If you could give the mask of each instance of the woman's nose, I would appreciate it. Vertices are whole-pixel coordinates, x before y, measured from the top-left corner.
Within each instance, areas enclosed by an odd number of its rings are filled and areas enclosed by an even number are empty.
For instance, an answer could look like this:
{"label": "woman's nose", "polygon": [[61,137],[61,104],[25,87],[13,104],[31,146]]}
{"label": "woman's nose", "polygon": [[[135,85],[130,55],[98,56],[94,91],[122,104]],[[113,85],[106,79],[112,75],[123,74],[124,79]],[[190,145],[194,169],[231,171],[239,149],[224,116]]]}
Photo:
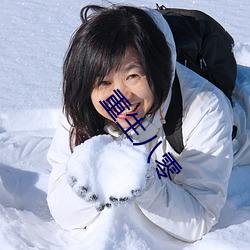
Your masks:
{"label": "woman's nose", "polygon": [[133,93],[129,87],[121,81],[120,80],[119,84],[115,84],[115,89],[119,89],[119,90],[122,94],[127,100],[131,100],[133,96]]}

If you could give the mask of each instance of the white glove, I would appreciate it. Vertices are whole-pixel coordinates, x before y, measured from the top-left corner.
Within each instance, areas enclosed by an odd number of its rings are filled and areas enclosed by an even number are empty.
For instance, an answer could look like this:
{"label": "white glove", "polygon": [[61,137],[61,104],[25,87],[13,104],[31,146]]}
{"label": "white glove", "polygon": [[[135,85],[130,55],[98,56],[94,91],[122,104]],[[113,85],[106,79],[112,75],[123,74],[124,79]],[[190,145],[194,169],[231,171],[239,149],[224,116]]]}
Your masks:
{"label": "white glove", "polygon": [[113,204],[117,205],[126,203],[131,201],[135,198],[143,193],[147,187],[147,181],[149,177],[154,169],[151,164],[146,163],[149,153],[145,145],[135,146],[127,139],[119,139],[115,140],[109,135],[100,135],[91,138],[75,148],[73,153],[67,163],[67,178],[68,182],[78,196],[89,202],[95,202],[96,209],[101,210],[105,208],[105,206],[109,207]]}

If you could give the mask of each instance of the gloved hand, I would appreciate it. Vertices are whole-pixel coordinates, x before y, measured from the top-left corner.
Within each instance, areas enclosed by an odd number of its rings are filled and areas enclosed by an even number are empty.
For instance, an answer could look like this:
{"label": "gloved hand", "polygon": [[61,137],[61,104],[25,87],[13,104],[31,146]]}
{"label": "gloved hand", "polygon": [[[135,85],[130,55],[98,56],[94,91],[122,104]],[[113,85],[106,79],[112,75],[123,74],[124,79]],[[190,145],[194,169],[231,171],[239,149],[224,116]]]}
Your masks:
{"label": "gloved hand", "polygon": [[113,205],[125,204],[132,201],[143,193],[147,186],[147,181],[154,170],[153,166],[147,163],[148,152],[145,145],[135,146],[127,139],[119,139],[115,140],[109,135],[100,135],[91,138],[75,148],[73,153],[67,163],[67,176],[68,182],[75,192],[79,196],[88,202],[95,202],[96,210],[101,210],[107,207],[111,207]]}

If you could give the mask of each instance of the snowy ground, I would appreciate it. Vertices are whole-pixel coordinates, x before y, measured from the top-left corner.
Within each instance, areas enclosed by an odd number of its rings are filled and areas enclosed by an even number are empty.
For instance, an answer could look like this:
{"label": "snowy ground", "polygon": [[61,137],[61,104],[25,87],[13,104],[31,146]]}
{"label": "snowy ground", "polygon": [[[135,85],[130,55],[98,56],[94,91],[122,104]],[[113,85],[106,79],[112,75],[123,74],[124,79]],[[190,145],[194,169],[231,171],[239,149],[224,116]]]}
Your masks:
{"label": "snowy ground", "polygon": [[[65,231],[60,229],[51,218],[46,202],[47,185],[50,167],[46,160],[46,153],[56,126],[57,113],[61,103],[61,70],[62,62],[71,34],[80,22],[79,13],[82,6],[92,1],[79,0],[69,1],[46,0],[42,1],[36,0],[1,0],[0,19],[0,63],[1,67],[0,76],[0,229],[0,245],[2,250],[37,249],[89,249],[93,241],[97,250],[101,248],[102,239],[98,242],[90,233],[82,244],[83,232],[79,231]],[[193,244],[182,245],[178,249],[204,250],[209,249],[250,249],[250,166],[234,168],[230,182],[227,202],[218,224],[200,241]],[[204,11],[212,16],[222,24],[235,39],[235,54],[238,64],[250,66],[250,2],[246,0],[168,0],[157,3],[175,7],[197,9]],[[113,239],[120,239],[121,248],[125,246],[129,249],[147,249],[147,241],[145,232],[138,232],[137,228],[129,222],[129,218],[123,214],[118,222],[115,218],[112,223],[105,221],[105,216],[100,220],[99,233],[105,232],[113,226]],[[151,0],[135,0],[134,4],[154,7],[155,1]],[[119,216],[120,211],[115,211],[112,216]],[[95,3],[107,4],[107,1],[99,1]],[[122,245],[122,235],[127,237]],[[166,249],[173,249],[169,245]],[[122,1],[112,1],[117,3]]]}

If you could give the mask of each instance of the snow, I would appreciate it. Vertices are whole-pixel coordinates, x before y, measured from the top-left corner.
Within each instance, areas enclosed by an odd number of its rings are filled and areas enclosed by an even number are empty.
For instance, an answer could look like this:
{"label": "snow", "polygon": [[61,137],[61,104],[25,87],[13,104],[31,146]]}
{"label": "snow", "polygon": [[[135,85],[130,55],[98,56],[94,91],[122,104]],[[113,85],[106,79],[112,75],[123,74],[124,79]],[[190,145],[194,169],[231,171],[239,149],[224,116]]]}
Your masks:
{"label": "snow", "polygon": [[113,203],[125,203],[128,199],[128,202],[140,194],[146,189],[147,179],[150,175],[150,170],[153,170],[153,166],[147,163],[147,159],[149,153],[145,145],[135,146],[135,148],[128,138],[117,140],[113,140],[111,135],[100,135],[91,138],[74,149],[74,152],[69,159],[67,163],[67,178],[70,185],[76,193],[78,195],[85,200],[93,200],[93,197],[97,197],[96,206],[97,208],[103,205]]}
{"label": "snow", "polygon": [[[88,0],[63,1],[51,0],[38,1],[18,0],[1,0],[0,19],[1,34],[0,39],[0,62],[1,66],[0,77],[1,90],[0,95],[0,222],[0,248],[5,250],[34,249],[157,249],[159,242],[155,242],[150,235],[158,234],[160,239],[165,238],[167,249],[209,250],[214,249],[250,249],[250,166],[243,166],[234,168],[229,185],[228,198],[218,223],[202,240],[192,244],[184,243],[179,243],[175,246],[169,245],[166,235],[139,216],[136,222],[132,222],[133,213],[132,205],[106,210],[100,217],[97,225],[90,227],[89,231],[79,230],[66,231],[59,228],[50,215],[46,202],[46,197],[48,178],[51,169],[46,159],[46,154],[56,127],[57,119],[57,114],[61,104],[61,71],[63,58],[73,31],[80,24],[79,13],[82,6],[92,2]],[[235,1],[231,0],[169,0],[157,3],[167,5],[171,7],[197,9],[204,11],[213,17],[223,25],[234,38],[235,42],[234,51],[238,64],[250,66],[250,15],[250,2],[246,0]],[[152,0],[135,0],[132,4],[154,7],[156,2]],[[95,3],[108,5],[108,1],[100,0]],[[114,3],[121,3],[124,1],[114,1]]]}

